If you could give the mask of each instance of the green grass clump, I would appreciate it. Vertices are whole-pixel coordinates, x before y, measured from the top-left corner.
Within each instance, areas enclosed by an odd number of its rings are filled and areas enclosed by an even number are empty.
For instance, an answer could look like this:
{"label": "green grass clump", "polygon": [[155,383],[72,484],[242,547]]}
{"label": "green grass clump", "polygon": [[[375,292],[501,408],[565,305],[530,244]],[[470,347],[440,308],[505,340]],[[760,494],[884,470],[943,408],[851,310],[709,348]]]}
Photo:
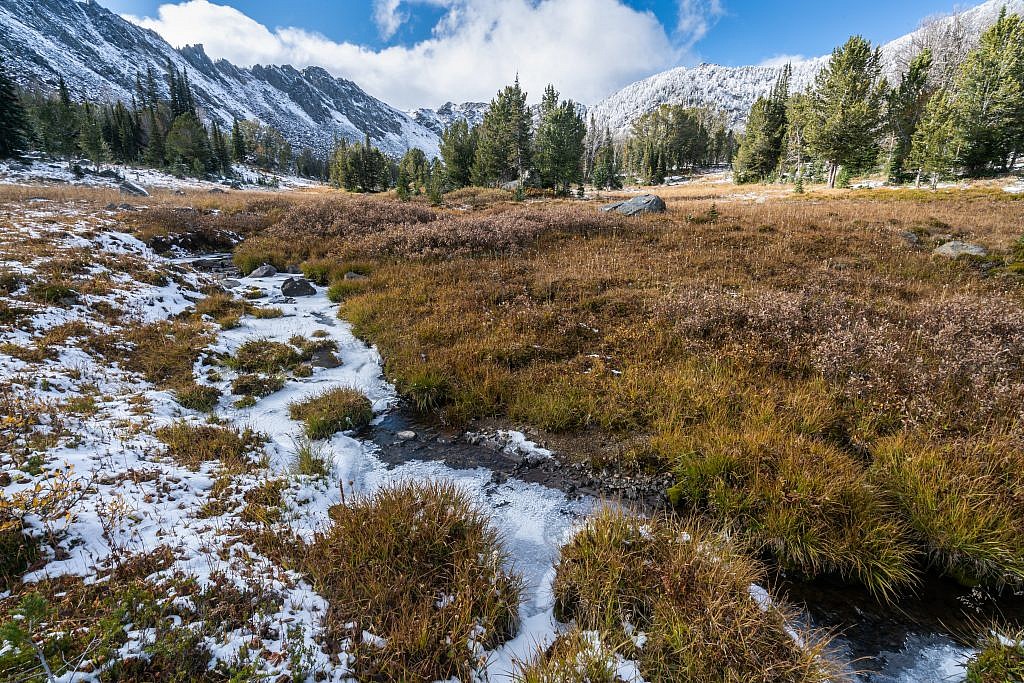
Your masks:
{"label": "green grass clump", "polygon": [[906,432],[881,440],[872,448],[873,462],[869,475],[878,488],[889,493],[898,503],[933,568],[970,586],[980,583],[991,586],[1024,585],[1024,538],[1020,523],[1024,510],[1020,494],[1024,479],[1024,456],[1014,438],[994,436],[985,442],[952,443],[943,447],[935,447],[915,433]]}
{"label": "green grass clump", "polygon": [[167,448],[167,454],[180,464],[194,470],[199,468],[204,462],[219,461],[228,472],[241,473],[249,471],[255,465],[249,456],[262,449],[262,444],[267,440],[266,436],[247,428],[243,430],[202,424],[194,424],[183,421],[178,421],[156,430],[156,436]]}
{"label": "green grass clump", "polygon": [[228,366],[240,372],[273,374],[282,372],[291,368],[302,360],[300,353],[295,349],[287,344],[266,339],[252,339],[242,344],[227,362]]}
{"label": "green grass clump", "polygon": [[506,569],[509,555],[486,516],[465,493],[452,483],[400,483],[331,510],[333,525],[309,547],[305,563],[317,590],[331,604],[324,621],[327,641],[333,646],[352,638],[351,622],[383,639],[383,645],[357,638],[349,645],[354,676],[360,680],[471,680],[478,663],[470,645],[472,641],[490,650],[515,635],[522,584],[520,578]]}
{"label": "green grass clump", "polygon": [[326,477],[330,470],[330,465],[331,458],[329,453],[323,446],[318,444],[308,437],[296,440],[291,471],[298,475],[319,478]]}
{"label": "green grass clump", "polygon": [[1024,634],[1019,634],[1012,638],[1001,638],[993,635],[984,642],[981,650],[968,662],[966,683],[1024,683]]}
{"label": "green grass clump", "polygon": [[10,519],[0,510],[0,588],[5,590],[24,573],[27,568],[38,556],[38,541],[24,533],[23,522],[19,519]]}
{"label": "green grass clump", "polygon": [[363,292],[366,288],[366,282],[359,280],[339,280],[330,285],[327,292],[327,297],[331,302],[338,303],[349,297]]}
{"label": "green grass clump", "polygon": [[185,385],[174,390],[175,398],[179,404],[188,409],[203,412],[210,412],[215,408],[221,395],[220,390],[215,387],[193,383]]}
{"label": "green grass clump", "polygon": [[283,312],[281,308],[277,307],[255,307],[250,310],[252,316],[258,319],[268,319],[279,318],[283,316]]}
{"label": "green grass clump", "polygon": [[303,422],[306,428],[306,435],[311,439],[326,439],[338,431],[358,429],[367,426],[373,417],[372,406],[368,399],[355,389],[347,388],[339,388],[319,393],[303,401],[290,404],[289,413],[292,419]]}
{"label": "green grass clump", "polygon": [[280,390],[285,384],[285,377],[279,374],[267,375],[256,373],[247,373],[239,376],[232,382],[232,394],[260,398],[268,396]]}
{"label": "green grass clump", "polygon": [[36,282],[29,286],[28,292],[31,298],[38,302],[53,305],[61,304],[65,302],[76,300],[78,296],[77,292],[69,286],[61,283]]}
{"label": "green grass clump", "polygon": [[614,652],[604,649],[599,634],[585,633],[575,629],[559,636],[551,646],[537,655],[532,661],[520,663],[515,679],[523,683],[575,683],[582,681],[589,683],[620,683],[621,679],[616,675],[617,663],[614,658]]}
{"label": "green grass clump", "polygon": [[[649,519],[608,508],[589,521],[563,549],[553,585],[556,617],[562,621],[572,620],[582,630],[597,631],[610,648],[637,662],[645,680],[708,682],[731,681],[764,682],[788,681],[823,683],[834,678],[833,667],[822,657],[826,642],[811,633],[801,634],[800,643],[787,632],[788,612],[777,604],[762,604],[752,595],[750,587],[764,577],[750,560],[718,535],[666,518]],[[638,648],[630,636],[635,630],[647,634],[646,644]]]}

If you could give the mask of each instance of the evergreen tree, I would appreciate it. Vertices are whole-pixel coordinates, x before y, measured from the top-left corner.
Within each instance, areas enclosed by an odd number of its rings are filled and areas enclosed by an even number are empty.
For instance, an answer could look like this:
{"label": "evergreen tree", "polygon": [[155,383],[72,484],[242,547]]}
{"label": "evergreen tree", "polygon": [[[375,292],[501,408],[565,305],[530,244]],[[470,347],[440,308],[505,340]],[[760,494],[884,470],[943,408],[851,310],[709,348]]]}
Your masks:
{"label": "evergreen tree", "polygon": [[889,180],[896,183],[903,179],[907,158],[910,154],[914,135],[923,116],[931,93],[928,83],[929,75],[932,65],[931,50],[925,49],[911,60],[906,71],[902,77],[899,86],[891,91],[887,98],[888,123],[891,137],[887,167]]}
{"label": "evergreen tree", "polygon": [[993,166],[1006,170],[1015,162],[1024,141],[1024,26],[1019,15],[1007,15],[1004,8],[995,24],[984,33],[978,47],[968,57],[956,82],[956,98],[961,159],[969,174],[979,174]]}
{"label": "evergreen tree", "polygon": [[228,149],[228,144],[223,133],[220,128],[218,121],[214,119],[211,129],[211,134],[212,152],[216,169],[225,176],[231,176],[233,172],[231,161],[231,155]]}
{"label": "evergreen tree", "polygon": [[78,150],[78,142],[80,138],[79,114],[72,100],[64,76],[58,75],[58,91],[59,105],[57,115],[57,143],[60,155],[69,162]]}
{"label": "evergreen tree", "polygon": [[184,113],[175,119],[167,136],[165,145],[168,159],[172,165],[177,166],[180,172],[190,173],[198,177],[208,172],[213,167],[213,160],[209,138],[206,130],[202,123],[195,114]]}
{"label": "evergreen tree", "polygon": [[440,151],[444,161],[448,183],[455,188],[465,187],[471,184],[474,159],[476,154],[478,137],[476,129],[470,127],[466,119],[459,119],[452,123],[443,133],[441,137]]}
{"label": "evergreen tree", "polygon": [[398,198],[403,201],[408,201],[410,197],[410,192],[409,188],[410,180],[406,165],[400,163],[398,173],[396,184],[396,190]]}
{"label": "evergreen tree", "polygon": [[765,180],[776,171],[782,158],[787,128],[787,105],[789,98],[789,85],[791,77],[791,66],[787,65],[783,70],[769,96],[760,98],[754,104],[749,115],[745,137],[736,158],[734,171],[737,182],[744,183]]}
{"label": "evergreen tree", "polygon": [[405,178],[405,191],[411,190],[413,194],[418,195],[425,191],[430,171],[430,164],[424,152],[417,148],[412,148],[401,158],[398,169],[399,177],[398,185],[402,184],[401,178]]}
{"label": "evergreen tree", "polygon": [[958,143],[956,139],[957,113],[953,102],[946,91],[939,91],[931,97],[920,122],[915,131],[908,163],[917,169],[918,185],[922,178],[928,178],[932,188],[936,186],[939,179],[951,172],[956,161]]}
{"label": "evergreen tree", "polygon": [[86,103],[82,111],[80,126],[80,134],[79,145],[97,170],[107,159],[109,150],[106,142],[103,137],[102,123],[98,119],[98,117],[90,103]]}
{"label": "evergreen tree", "polygon": [[881,53],[860,36],[853,36],[843,47],[835,49],[827,66],[817,75],[814,85],[808,94],[809,102],[806,136],[810,151],[828,164],[828,185],[834,187],[840,166],[865,164],[868,160],[877,157],[878,137],[882,120],[882,102],[887,86],[881,75]]}
{"label": "evergreen tree", "polygon": [[557,189],[560,194],[569,195],[570,184],[583,182],[583,158],[585,150],[586,124],[577,104],[570,100],[559,102],[559,95],[552,85],[547,85],[541,105],[540,121],[537,129],[533,155],[542,187]]}
{"label": "evergreen tree", "polygon": [[148,110],[148,143],[145,154],[145,160],[148,165],[158,168],[162,168],[166,162],[166,152],[164,131],[157,118],[155,107]]}
{"label": "evergreen tree", "polygon": [[603,139],[595,154],[595,158],[593,163],[592,180],[595,187],[599,189],[620,189],[622,185],[619,175],[620,171],[616,152],[610,131],[606,126]]}
{"label": "evergreen tree", "polygon": [[235,161],[241,163],[245,163],[247,153],[245,140],[239,121],[236,117],[233,122],[232,133],[232,154]]}
{"label": "evergreen tree", "polygon": [[531,119],[526,104],[526,93],[522,91],[517,77],[514,84],[505,88],[492,100],[479,128],[479,136],[473,170],[473,177],[476,184],[484,186],[521,179],[530,165],[530,137]]}
{"label": "evergreen tree", "polygon": [[347,188],[349,184],[347,177],[348,165],[348,154],[349,150],[347,141],[343,139],[336,144],[330,163],[329,176],[331,184],[338,188]]}
{"label": "evergreen tree", "polygon": [[0,60],[0,159],[17,156],[27,148],[30,129],[26,113],[13,82],[7,74],[2,60]]}

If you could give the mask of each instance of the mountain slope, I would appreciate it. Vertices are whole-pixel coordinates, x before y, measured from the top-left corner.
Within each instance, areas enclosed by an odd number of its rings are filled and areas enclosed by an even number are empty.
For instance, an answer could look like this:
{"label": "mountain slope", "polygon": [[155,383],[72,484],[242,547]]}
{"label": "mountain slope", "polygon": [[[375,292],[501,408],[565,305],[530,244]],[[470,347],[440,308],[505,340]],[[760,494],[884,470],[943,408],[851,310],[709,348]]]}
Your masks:
{"label": "mountain slope", "polygon": [[176,50],[154,32],[134,25],[91,0],[0,0],[0,55],[21,85],[55,89],[58,74],[64,74],[75,96],[96,100],[131,100],[137,74],[145,75],[148,66],[161,75],[160,85],[167,92],[163,77],[168,61],[187,71],[203,114],[229,126],[233,118],[257,119],[280,130],[296,149],[308,147],[324,152],[332,147],[335,139],[362,140],[367,132],[376,145],[392,155],[400,155],[411,147],[419,147],[432,157],[438,154],[438,135],[400,111],[368,95],[352,81],[336,78],[320,67],[310,67],[300,71],[290,66],[240,68],[224,60],[212,61],[199,45]]}
{"label": "mountain slope", "polygon": [[[755,66],[729,67],[702,63],[696,67],[679,67],[628,85],[591,108],[595,121],[601,127],[607,125],[616,137],[625,137],[636,118],[664,104],[683,104],[716,108],[725,111],[732,125],[744,125],[751,107],[758,97],[767,95],[780,73],[783,66]],[[906,54],[918,46],[925,45],[936,32],[956,27],[961,30],[968,44],[973,44],[981,33],[997,19],[1000,10],[1005,6],[1009,12],[1024,13],[1024,0],[991,0],[953,17],[946,17],[881,47],[888,77],[897,79]],[[810,84],[818,72],[828,61],[828,57],[819,57],[793,64],[793,90],[802,90]]]}
{"label": "mountain slope", "polygon": [[417,122],[440,136],[451,124],[460,119],[465,119],[472,128],[481,123],[484,115],[489,108],[489,103],[469,102],[458,104],[448,102],[435,110],[422,108],[409,112],[410,116]]}

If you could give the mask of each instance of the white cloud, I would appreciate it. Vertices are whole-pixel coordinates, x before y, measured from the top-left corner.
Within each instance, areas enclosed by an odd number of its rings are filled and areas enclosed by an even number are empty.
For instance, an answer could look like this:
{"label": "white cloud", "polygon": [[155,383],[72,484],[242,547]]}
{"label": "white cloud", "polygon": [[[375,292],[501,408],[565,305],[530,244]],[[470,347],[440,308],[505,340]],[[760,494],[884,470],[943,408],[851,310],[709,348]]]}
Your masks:
{"label": "white cloud", "polygon": [[391,38],[402,24],[407,20],[407,15],[402,13],[400,9],[401,0],[374,0],[374,20],[378,27],[382,38],[387,39]]}
{"label": "white cloud", "polygon": [[758,66],[775,67],[785,66],[787,64],[797,64],[808,60],[805,56],[800,54],[780,54],[765,59],[759,62]]}
{"label": "white cloud", "polygon": [[678,21],[676,31],[677,37],[681,42],[684,49],[689,50],[696,43],[702,39],[726,12],[722,0],[679,0]]}
{"label": "white cloud", "polygon": [[[334,40],[300,28],[277,28],[271,30],[232,7],[199,0],[161,5],[155,18],[126,18],[159,33],[174,46],[201,43],[212,58],[225,58],[239,65],[266,64],[319,65],[339,77],[349,78],[374,95],[401,108],[439,105],[445,101],[485,101],[517,75],[535,100],[550,81],[566,96],[593,104],[621,86],[679,63],[722,11],[720,0],[681,0],[680,25],[672,38],[652,13],[632,9],[619,0],[411,0],[446,8],[431,37],[411,46],[392,46],[377,50]],[[393,35],[403,23],[409,0],[374,0],[374,19],[383,35]]]}

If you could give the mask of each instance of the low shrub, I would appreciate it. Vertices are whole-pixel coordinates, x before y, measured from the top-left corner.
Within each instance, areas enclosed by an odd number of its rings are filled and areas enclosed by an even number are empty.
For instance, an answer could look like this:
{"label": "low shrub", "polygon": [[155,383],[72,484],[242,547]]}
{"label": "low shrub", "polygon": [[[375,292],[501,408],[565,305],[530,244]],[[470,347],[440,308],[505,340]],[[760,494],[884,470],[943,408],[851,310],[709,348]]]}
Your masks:
{"label": "low shrub", "polygon": [[338,431],[359,429],[369,424],[373,417],[372,405],[364,395],[352,388],[338,388],[331,390],[325,390],[306,399],[289,405],[289,413],[292,419],[303,422],[306,429],[306,435],[311,439],[326,439]]}
{"label": "low shrub", "polygon": [[8,517],[3,510],[0,510],[0,589],[6,590],[17,581],[29,566],[38,556],[38,542],[24,532],[22,520]]}
{"label": "low shrub", "polygon": [[[471,680],[479,665],[473,643],[491,649],[515,635],[522,584],[520,578],[506,569],[509,557],[501,540],[483,512],[456,485],[449,483],[400,483],[331,510],[333,526],[312,543],[305,562],[316,588],[331,604],[325,620],[327,638],[335,647],[347,639],[355,676],[361,680]],[[381,639],[363,639],[363,630]]]}

